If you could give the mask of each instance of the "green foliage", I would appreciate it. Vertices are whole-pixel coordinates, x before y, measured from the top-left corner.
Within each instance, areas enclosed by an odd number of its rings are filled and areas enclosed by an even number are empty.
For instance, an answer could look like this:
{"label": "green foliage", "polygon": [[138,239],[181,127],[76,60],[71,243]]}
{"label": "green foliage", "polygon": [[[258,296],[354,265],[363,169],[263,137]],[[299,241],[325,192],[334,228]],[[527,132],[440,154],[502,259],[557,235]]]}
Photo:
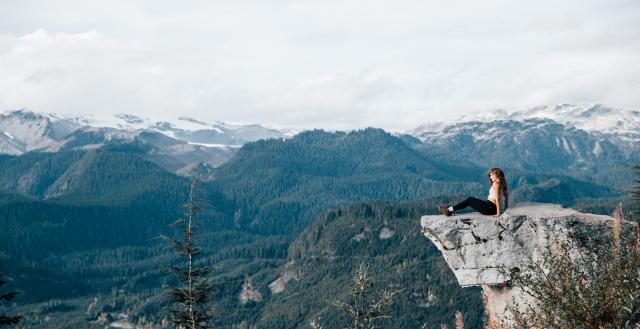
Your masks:
{"label": "green foliage", "polygon": [[[425,214],[435,214],[436,205],[443,202],[442,197],[410,202],[367,202],[330,210],[323,214],[294,241],[289,249],[289,260],[279,271],[294,273],[298,279],[290,280],[283,293],[273,294],[262,310],[259,324],[267,328],[278,328],[281,319],[285,319],[288,327],[304,327],[316,319],[325,328],[338,328],[343,324],[352,321],[350,317],[330,306],[336,300],[349,301],[349,289],[352,285],[352,272],[363,260],[369,264],[369,271],[380,285],[394,291],[399,290],[390,313],[391,318],[385,322],[385,328],[417,328],[424,324],[434,329],[441,323],[453,324],[456,309],[463,311],[468,328],[483,328],[483,310],[479,288],[461,288],[438,250],[420,232],[420,217]],[[266,282],[275,280],[276,276]]]}
{"label": "green foliage", "polygon": [[[351,290],[351,295],[348,302],[339,301],[335,301],[334,305],[344,311],[350,317],[350,321],[344,325],[344,328],[362,329],[384,327],[384,321],[392,316],[389,315],[393,302],[394,296],[397,292],[384,289],[377,292],[375,279],[369,272],[369,265],[363,261],[354,272]],[[371,293],[378,294],[372,296]]]}
{"label": "green foliage", "polygon": [[[241,323],[262,328],[306,327],[312,316],[321,317],[324,328],[336,328],[344,319],[328,306],[349,284],[349,272],[364,259],[371,263],[371,272],[382,282],[408,288],[400,293],[388,325],[393,328],[419,327],[423,322],[434,328],[443,322],[452,325],[453,309],[462,310],[468,328],[480,328],[483,314],[477,289],[461,289],[436,249],[421,236],[417,218],[436,209],[431,206],[471,195],[482,196],[487,192],[485,168],[479,168],[457,152],[441,152],[429,144],[419,150],[377,128],[349,133],[306,132],[289,140],[267,140],[245,145],[234,159],[215,171],[215,180],[201,184],[201,196],[211,204],[200,215],[215,224],[202,226],[199,232],[202,254],[196,265],[217,264],[209,269],[218,288],[212,297],[212,313],[225,315],[211,320],[212,327],[231,328]],[[138,148],[121,145],[90,151],[64,151],[56,153],[28,153],[20,157],[0,156],[0,211],[3,227],[0,233],[0,267],[10,266],[18,279],[14,285],[23,292],[19,302],[24,326],[38,328],[102,328],[123,313],[134,324],[160,323],[159,314],[167,302],[157,297],[160,284],[174,284],[163,270],[164,263],[178,264],[178,257],[169,255],[153,242],[181,212],[179,206],[187,201],[188,182],[143,159],[148,155]],[[517,202],[532,201],[560,202],[600,213],[610,213],[608,205],[620,198],[617,191],[560,175],[507,171],[511,198]],[[261,303],[238,303],[239,289],[248,276],[265,297]],[[285,272],[300,273],[300,279],[289,281],[283,293],[271,294],[268,285]],[[416,200],[440,195],[451,196],[422,202],[378,203],[370,200]],[[396,233],[389,240],[375,237],[386,226]],[[65,307],[40,307],[52,299],[60,299]],[[97,301],[89,315],[82,312],[96,297]],[[357,241],[352,237],[362,234],[368,239]]]}
{"label": "green foliage", "polygon": [[573,178],[542,174],[519,174],[515,172],[509,175],[515,177],[515,184],[509,185],[513,192],[509,196],[513,196],[515,200],[530,200],[543,203],[554,203],[568,206],[573,204],[577,199],[584,198],[601,198],[614,196],[619,193],[614,192],[611,188],[604,186],[600,186]]}
{"label": "green foliage", "polygon": [[349,133],[329,133],[322,131],[304,132],[289,140],[265,140],[245,145],[232,160],[219,168],[214,181],[229,199],[234,200],[239,211],[235,215],[236,224],[259,234],[297,234],[322,212],[328,208],[366,200],[405,200],[445,194],[453,195],[480,188],[477,184],[469,184],[451,172],[437,166],[426,156],[408,146],[399,139],[379,129],[368,129]]}
{"label": "green foliage", "polygon": [[[19,323],[23,316],[17,315],[9,315],[2,313],[0,316],[0,326],[4,326],[15,325]],[[0,292],[0,303],[8,303],[12,302],[15,298],[17,294],[16,292]],[[5,273],[0,272],[0,288],[8,282],[3,279]]]}
{"label": "green foliage", "polygon": [[[588,181],[598,185],[628,187],[630,173],[625,163],[638,160],[637,147],[625,150],[611,142],[603,140],[583,130],[572,128],[544,119],[530,119],[522,122],[506,121],[496,121],[488,123],[471,122],[463,123],[451,129],[446,138],[435,138],[434,142],[417,147],[428,148],[428,152],[441,152],[458,153],[466,162],[481,166],[501,167],[508,174],[518,171],[540,174],[568,175],[580,180]],[[508,131],[512,133],[498,134],[496,138],[477,138],[478,135],[486,135],[489,130]],[[599,152],[593,152],[597,147]]]}
{"label": "green foliage", "polygon": [[21,156],[0,156],[0,168],[2,168],[2,175],[0,175],[0,189],[4,191],[8,191],[34,197],[43,197],[46,193],[47,189],[75,163],[84,156],[85,152],[66,152],[50,153],[28,152]]}
{"label": "green foliage", "polygon": [[168,310],[171,315],[171,319],[174,325],[180,328],[191,329],[206,329],[211,316],[209,304],[213,286],[208,276],[210,272],[209,268],[205,266],[197,266],[196,261],[197,257],[201,255],[201,249],[195,245],[196,237],[195,233],[201,224],[196,218],[202,206],[194,199],[198,182],[193,180],[190,191],[188,202],[185,207],[186,211],[185,216],[179,219],[171,225],[183,232],[182,239],[171,238],[170,244],[182,261],[182,265],[169,267],[180,285],[167,288],[167,292],[170,297],[171,305]]}
{"label": "green foliage", "polygon": [[[259,234],[275,234],[296,235],[309,225],[313,219],[328,208],[369,200],[411,200],[443,195],[485,195],[487,191],[486,168],[481,168],[454,153],[437,151],[436,146],[422,145],[416,150],[399,139],[379,129],[368,129],[346,133],[332,133],[316,130],[302,133],[289,140],[266,140],[248,144],[239,150],[235,157],[217,170],[214,182],[229,200],[233,200],[236,206],[234,221],[237,226]],[[602,186],[561,175],[518,170],[507,172],[512,200],[522,201],[554,202],[569,206],[578,198],[595,198],[617,196],[618,192]]]}
{"label": "green foliage", "polygon": [[631,219],[640,224],[640,165],[633,165],[632,167],[634,171],[635,175],[633,188],[631,192],[631,196],[633,201],[631,215]]}

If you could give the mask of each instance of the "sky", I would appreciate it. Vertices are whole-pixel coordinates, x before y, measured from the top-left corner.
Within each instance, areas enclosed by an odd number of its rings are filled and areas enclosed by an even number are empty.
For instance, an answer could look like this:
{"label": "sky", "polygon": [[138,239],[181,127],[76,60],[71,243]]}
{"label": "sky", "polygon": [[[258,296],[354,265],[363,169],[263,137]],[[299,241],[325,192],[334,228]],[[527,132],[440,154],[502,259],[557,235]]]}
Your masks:
{"label": "sky", "polygon": [[259,123],[282,128],[346,130],[371,126],[402,132],[428,122],[453,120],[457,116],[497,109],[512,111],[562,103],[597,104],[628,109],[640,108],[640,1],[594,0],[483,1],[367,0],[211,0],[207,1],[129,0],[94,1],[82,0],[37,1],[27,0],[0,0],[0,112],[26,108],[35,112],[104,115],[128,113],[159,120],[188,116],[201,120],[240,123]]}

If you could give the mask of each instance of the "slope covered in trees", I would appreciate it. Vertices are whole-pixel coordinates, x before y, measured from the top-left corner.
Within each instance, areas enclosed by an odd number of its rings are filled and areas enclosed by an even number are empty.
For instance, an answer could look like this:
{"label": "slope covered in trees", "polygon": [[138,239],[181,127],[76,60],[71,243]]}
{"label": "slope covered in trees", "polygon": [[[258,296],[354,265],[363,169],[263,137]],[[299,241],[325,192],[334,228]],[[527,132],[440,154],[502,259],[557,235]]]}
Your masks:
{"label": "slope covered in trees", "polygon": [[[0,213],[6,228],[0,232],[0,265],[17,278],[13,286],[23,291],[19,301],[38,315],[58,314],[58,320],[85,317],[83,309],[96,297],[99,301],[87,317],[95,320],[100,312],[128,311],[136,321],[153,316],[162,304],[154,295],[167,278],[163,265],[172,260],[153,238],[168,229],[166,225],[174,221],[187,197],[189,181],[168,172],[145,159],[145,150],[133,145],[113,145],[96,150],[49,153],[27,153],[21,157],[0,157]],[[265,286],[277,278],[287,262],[297,260],[299,241],[290,246],[310,224],[328,209],[371,200],[411,200],[448,195],[442,202],[453,201],[466,195],[486,195],[486,171],[466,161],[462,155],[433,150],[415,150],[409,138],[397,138],[376,128],[348,133],[307,132],[288,140],[268,140],[245,145],[232,160],[215,171],[213,180],[202,185],[201,194],[211,205],[203,214],[202,239],[206,262],[217,264],[212,271],[221,288],[213,297],[216,302],[214,311],[225,314],[224,326],[261,320],[278,328],[291,314],[268,316],[279,302],[293,309],[301,305],[290,305],[276,298],[258,303],[239,304],[238,293],[249,276],[268,298]],[[607,213],[607,204],[597,203],[602,198],[620,199],[619,191],[563,176],[512,171],[508,174],[512,199],[517,201],[556,201],[568,205],[580,204],[585,210],[595,206]],[[324,282],[326,273],[336,272],[335,288],[350,276],[355,259],[364,257],[351,241],[340,237],[327,248],[344,248],[344,264],[318,264],[324,270],[308,275],[309,282]],[[388,257],[392,262],[379,267],[372,265],[377,275],[403,257],[399,253]],[[396,229],[407,233],[412,230],[409,215],[392,215],[407,221]],[[63,306],[48,307],[43,302],[55,298],[62,299]],[[450,284],[438,278],[444,274],[435,269],[434,286]],[[307,295],[310,288],[300,281],[299,295]],[[300,310],[294,321],[306,321],[308,314]],[[414,276],[433,269],[416,265]],[[349,216],[343,220],[356,222],[369,217]],[[36,321],[35,327],[55,327],[55,322],[44,324]],[[390,252],[376,244],[371,252]],[[396,245],[402,252],[420,248]],[[428,253],[413,258],[430,258]],[[431,205],[419,211],[430,211]],[[328,243],[320,238],[316,243]]]}

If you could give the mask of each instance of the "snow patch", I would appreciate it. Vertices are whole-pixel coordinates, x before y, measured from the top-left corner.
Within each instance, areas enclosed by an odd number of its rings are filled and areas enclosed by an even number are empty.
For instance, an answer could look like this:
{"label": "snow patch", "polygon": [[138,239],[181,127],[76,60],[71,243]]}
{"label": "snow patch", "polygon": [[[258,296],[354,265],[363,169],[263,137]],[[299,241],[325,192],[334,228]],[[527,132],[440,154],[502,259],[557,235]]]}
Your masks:
{"label": "snow patch", "polygon": [[563,148],[567,153],[571,153],[571,149],[568,142],[565,137],[562,137]]}
{"label": "snow patch", "polygon": [[601,145],[599,141],[596,141],[592,152],[593,152],[594,155],[599,156],[602,154],[602,149]]}
{"label": "snow patch", "polygon": [[239,148],[243,146],[241,145],[234,145],[218,144],[200,143],[192,142],[188,142],[188,144],[192,145],[196,145],[208,147],[213,148],[225,148],[223,149],[232,148]]}

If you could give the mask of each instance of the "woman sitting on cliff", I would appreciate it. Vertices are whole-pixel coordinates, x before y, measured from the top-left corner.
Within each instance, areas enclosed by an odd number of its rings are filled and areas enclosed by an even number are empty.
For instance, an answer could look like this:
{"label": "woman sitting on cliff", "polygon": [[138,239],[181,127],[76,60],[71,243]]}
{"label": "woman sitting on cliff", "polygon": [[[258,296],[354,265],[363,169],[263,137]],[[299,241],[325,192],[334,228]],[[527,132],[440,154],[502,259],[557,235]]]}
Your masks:
{"label": "woman sitting on cliff", "polygon": [[491,186],[489,191],[488,200],[481,200],[476,198],[470,197],[455,206],[438,206],[439,210],[446,216],[451,216],[454,212],[465,208],[470,207],[484,215],[494,215],[497,219],[500,215],[501,211],[500,205],[501,203],[501,195],[504,195],[504,209],[508,208],[508,186],[503,171],[498,168],[492,168],[489,172],[489,177]]}

